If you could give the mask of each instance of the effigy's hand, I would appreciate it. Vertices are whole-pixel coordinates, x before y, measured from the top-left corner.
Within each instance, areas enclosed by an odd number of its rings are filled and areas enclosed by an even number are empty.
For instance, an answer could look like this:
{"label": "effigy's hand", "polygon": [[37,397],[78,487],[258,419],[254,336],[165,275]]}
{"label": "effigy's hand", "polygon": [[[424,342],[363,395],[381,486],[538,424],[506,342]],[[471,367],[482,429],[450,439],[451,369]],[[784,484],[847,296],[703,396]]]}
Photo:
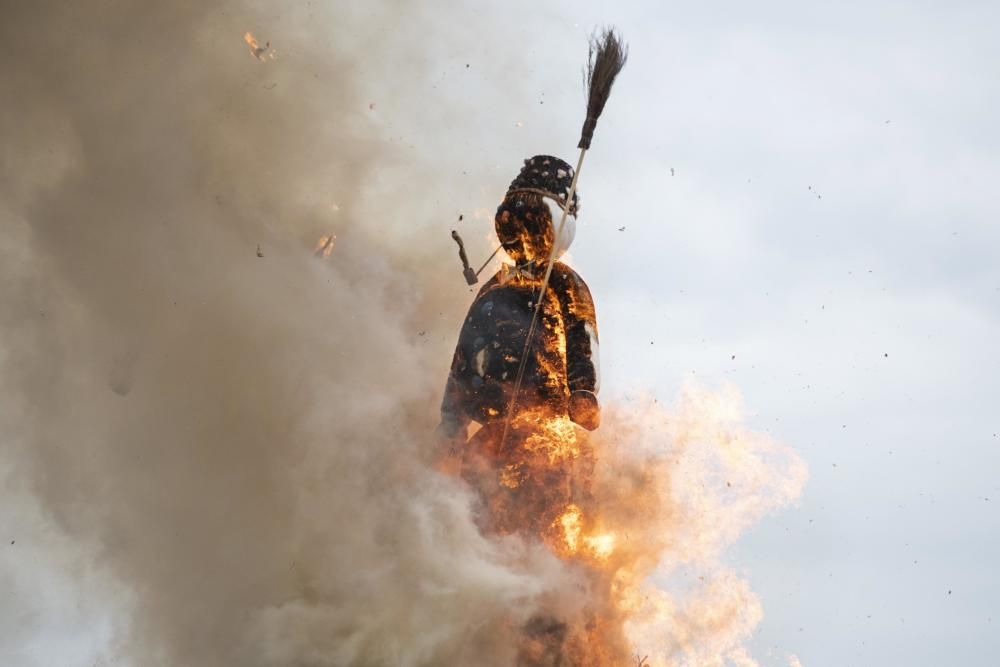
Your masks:
{"label": "effigy's hand", "polygon": [[600,407],[596,396],[593,392],[585,390],[576,390],[571,392],[569,400],[569,415],[571,420],[585,429],[592,431],[596,429],[600,424]]}

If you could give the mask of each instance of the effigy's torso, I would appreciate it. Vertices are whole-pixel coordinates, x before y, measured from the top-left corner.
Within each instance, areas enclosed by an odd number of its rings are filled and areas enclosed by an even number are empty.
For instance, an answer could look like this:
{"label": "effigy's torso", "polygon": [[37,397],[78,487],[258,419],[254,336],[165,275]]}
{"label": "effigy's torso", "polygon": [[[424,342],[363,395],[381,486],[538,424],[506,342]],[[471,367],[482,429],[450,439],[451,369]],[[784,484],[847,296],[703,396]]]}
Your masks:
{"label": "effigy's torso", "polygon": [[592,391],[597,388],[596,366],[592,358],[596,351],[596,327],[590,295],[582,281],[568,266],[557,263],[542,302],[535,330],[527,350],[520,390],[516,402],[513,395],[543,276],[540,268],[527,272],[504,268],[484,286],[471,306],[460,333],[446,392],[444,409],[462,420],[472,420],[484,425],[506,418],[510,405],[516,405],[514,418],[522,411],[543,411],[552,416],[567,415],[570,391],[580,388]]}
{"label": "effigy's torso", "polygon": [[[537,289],[532,289],[531,281],[516,278],[502,285],[496,279],[487,284],[471,307],[459,338],[458,353],[461,357],[458,376],[463,382],[463,407],[467,417],[483,424],[505,417],[513,396],[513,389],[525,350],[525,343],[534,312]],[[554,414],[565,413],[568,396],[566,377],[564,322],[556,295],[551,290],[543,301],[535,333],[527,350],[518,402],[520,408],[542,406]]]}

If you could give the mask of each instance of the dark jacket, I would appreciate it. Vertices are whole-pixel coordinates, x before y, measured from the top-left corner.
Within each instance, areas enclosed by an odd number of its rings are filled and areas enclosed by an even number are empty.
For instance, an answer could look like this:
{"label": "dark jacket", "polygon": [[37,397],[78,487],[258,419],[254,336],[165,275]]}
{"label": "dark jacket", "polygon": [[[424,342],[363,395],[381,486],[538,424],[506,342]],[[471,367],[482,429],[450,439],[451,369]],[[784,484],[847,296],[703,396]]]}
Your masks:
{"label": "dark jacket", "polygon": [[[471,419],[484,425],[504,419],[511,400],[536,298],[544,275],[544,261],[523,272],[506,266],[484,285],[471,306],[460,333],[442,404],[442,424],[455,430],[466,426]],[[596,393],[598,389],[597,328],[593,301],[585,282],[568,266],[556,261],[529,350],[516,410],[543,407],[548,415],[567,415],[570,392],[581,391]]]}

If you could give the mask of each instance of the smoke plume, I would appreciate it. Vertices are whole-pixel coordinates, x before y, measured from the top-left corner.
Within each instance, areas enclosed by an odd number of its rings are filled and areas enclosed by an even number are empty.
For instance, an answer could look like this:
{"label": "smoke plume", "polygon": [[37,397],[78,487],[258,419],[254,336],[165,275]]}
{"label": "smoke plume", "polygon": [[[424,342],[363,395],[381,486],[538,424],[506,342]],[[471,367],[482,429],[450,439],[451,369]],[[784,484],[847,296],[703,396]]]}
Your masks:
{"label": "smoke plume", "polygon": [[[539,549],[482,539],[470,521],[468,493],[421,463],[448,354],[422,335],[450,305],[434,303],[432,286],[445,270],[421,256],[429,249],[408,244],[404,202],[383,197],[370,220],[359,213],[366,186],[393,157],[362,124],[367,105],[354,92],[353,64],[334,51],[310,54],[317,41],[302,20],[284,29],[284,41],[296,45],[295,66],[269,71],[242,46],[242,31],[277,10],[202,3],[114,3],[21,7],[15,20],[4,20],[3,42],[19,56],[3,65],[12,86],[1,118],[3,150],[3,439],[8,487],[38,502],[38,516],[67,536],[39,551],[103,579],[88,590],[64,592],[94,610],[114,609],[111,664],[438,664],[458,662],[471,646],[490,661],[503,662],[502,626],[513,609],[561,581],[555,561]],[[54,609],[24,588],[12,613],[24,633]],[[338,232],[338,248],[327,262],[310,257],[311,242],[333,226]],[[32,538],[8,546],[12,563],[31,556]]]}

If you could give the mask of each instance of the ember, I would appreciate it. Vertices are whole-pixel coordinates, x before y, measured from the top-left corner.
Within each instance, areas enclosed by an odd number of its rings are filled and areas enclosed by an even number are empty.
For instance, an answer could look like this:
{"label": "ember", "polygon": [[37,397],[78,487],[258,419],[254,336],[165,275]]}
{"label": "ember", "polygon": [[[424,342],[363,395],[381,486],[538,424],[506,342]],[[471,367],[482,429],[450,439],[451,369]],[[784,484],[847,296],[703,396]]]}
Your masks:
{"label": "ember", "polygon": [[313,252],[313,256],[324,259],[330,257],[335,246],[336,236],[331,234],[332,235],[324,235],[320,237],[315,246]]}
{"label": "ember", "polygon": [[267,60],[275,58],[273,51],[270,50],[271,44],[268,40],[265,45],[261,47],[252,33],[248,32],[244,34],[244,40],[250,48],[252,55],[260,61],[263,62]]}

